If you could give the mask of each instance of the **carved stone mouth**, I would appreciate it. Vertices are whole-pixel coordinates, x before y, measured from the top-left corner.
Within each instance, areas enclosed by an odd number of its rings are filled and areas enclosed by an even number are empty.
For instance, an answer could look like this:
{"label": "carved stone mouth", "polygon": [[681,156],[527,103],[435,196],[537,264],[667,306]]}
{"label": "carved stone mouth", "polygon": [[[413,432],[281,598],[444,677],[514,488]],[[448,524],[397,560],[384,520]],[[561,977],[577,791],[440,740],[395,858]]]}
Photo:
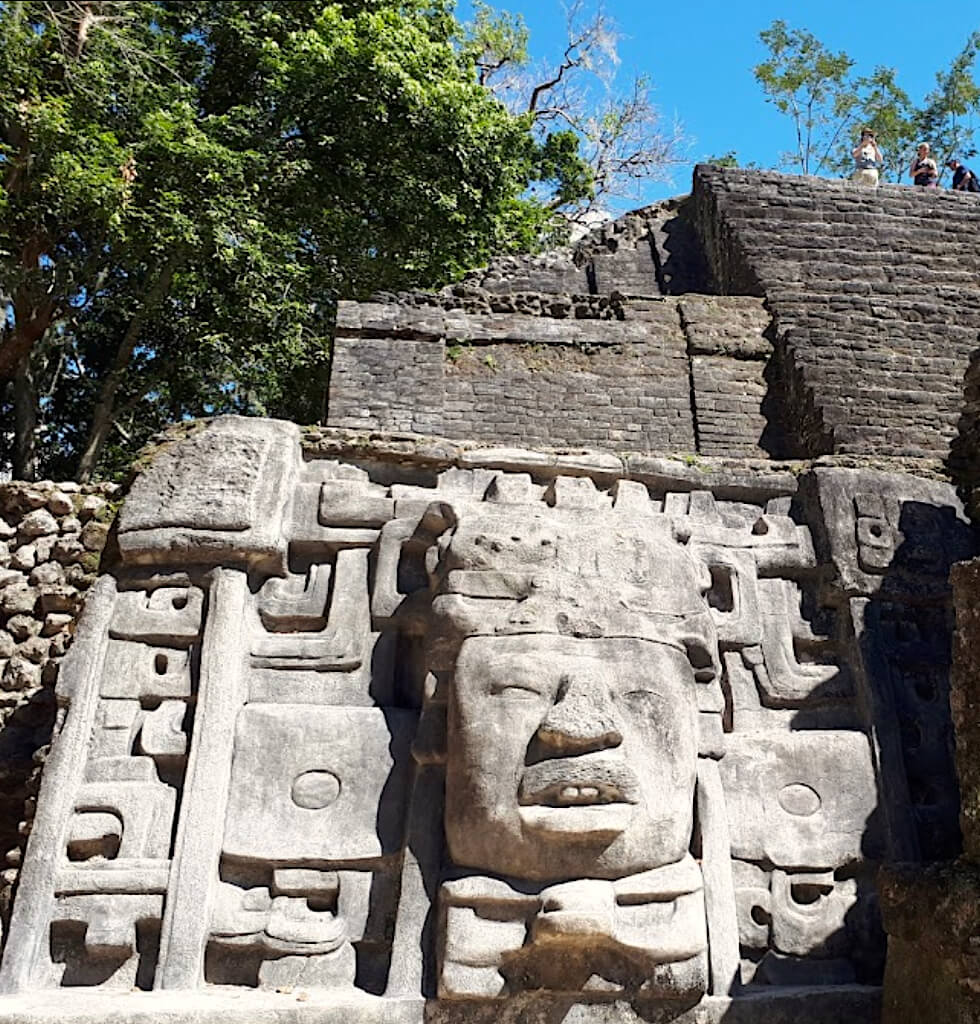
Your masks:
{"label": "carved stone mouth", "polygon": [[533,805],[559,808],[604,805],[616,803],[636,804],[639,800],[638,783],[634,772],[620,760],[614,760],[600,755],[552,759],[528,766],[525,770],[519,789],[519,803],[524,806]]}
{"label": "carved stone mouth", "polygon": [[547,806],[559,807],[566,806],[583,806],[624,802],[624,796],[618,787],[602,783],[590,784],[572,783],[560,783],[533,794],[529,802]]}

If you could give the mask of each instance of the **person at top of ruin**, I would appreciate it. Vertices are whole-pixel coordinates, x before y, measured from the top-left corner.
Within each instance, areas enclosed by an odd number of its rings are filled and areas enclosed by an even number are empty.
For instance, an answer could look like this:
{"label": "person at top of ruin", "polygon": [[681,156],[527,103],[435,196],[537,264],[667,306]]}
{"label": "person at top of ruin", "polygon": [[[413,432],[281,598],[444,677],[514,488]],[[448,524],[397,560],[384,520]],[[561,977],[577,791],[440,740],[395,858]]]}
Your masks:
{"label": "person at top of ruin", "polygon": [[917,153],[910,166],[909,172],[915,185],[921,187],[934,188],[938,187],[938,169],[936,161],[930,155],[930,144],[923,142],[917,148]]}
{"label": "person at top of ruin", "polygon": [[980,192],[980,183],[973,171],[967,168],[957,159],[952,158],[948,161],[946,166],[953,171],[953,177],[951,186],[953,190],[975,192]]}
{"label": "person at top of ruin", "polygon": [[883,157],[873,130],[869,128],[864,128],[861,133],[860,142],[852,151],[856,166],[851,180],[861,184],[868,185],[873,187],[878,185],[880,169],[883,162]]}

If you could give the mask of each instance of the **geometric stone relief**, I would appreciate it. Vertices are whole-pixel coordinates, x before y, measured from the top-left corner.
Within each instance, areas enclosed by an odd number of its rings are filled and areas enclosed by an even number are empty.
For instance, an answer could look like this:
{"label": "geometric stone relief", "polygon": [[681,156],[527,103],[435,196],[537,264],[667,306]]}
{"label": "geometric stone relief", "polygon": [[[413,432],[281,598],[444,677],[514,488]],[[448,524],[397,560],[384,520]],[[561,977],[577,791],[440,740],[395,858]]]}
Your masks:
{"label": "geometric stone relief", "polygon": [[[64,714],[44,777],[0,977],[5,994],[55,989],[147,990],[148,1007],[171,991],[258,1001],[309,992],[317,1019],[406,1021],[437,1020],[529,1019],[574,1008],[579,1021],[659,1019],[719,1021],[737,1005],[793,1006],[801,985],[809,992],[805,1020],[874,1020],[883,949],[873,882],[877,864],[955,829],[955,809],[943,804],[948,602],[937,575],[965,543],[951,490],[907,478],[818,469],[788,491],[785,475],[712,492],[677,483],[538,468],[531,453],[442,468],[301,457],[297,431],[283,424],[227,419],[193,436],[182,488],[227,455],[260,457],[259,472],[217,474],[199,523],[186,496],[170,508],[153,466],[134,486],[123,517],[122,563],[95,588],[58,685]],[[941,520],[948,531],[930,551],[923,532]],[[223,1002],[200,1018],[222,1020]]]}

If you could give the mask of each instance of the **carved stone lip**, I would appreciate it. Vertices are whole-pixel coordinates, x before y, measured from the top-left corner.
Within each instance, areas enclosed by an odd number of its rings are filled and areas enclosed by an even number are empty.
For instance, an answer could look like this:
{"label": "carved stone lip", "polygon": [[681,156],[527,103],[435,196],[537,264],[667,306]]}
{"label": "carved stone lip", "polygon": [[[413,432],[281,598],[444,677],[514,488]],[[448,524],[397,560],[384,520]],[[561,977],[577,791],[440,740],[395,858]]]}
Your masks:
{"label": "carved stone lip", "polygon": [[619,803],[634,804],[639,802],[639,783],[633,770],[620,759],[614,759],[600,754],[551,759],[526,767],[518,791],[518,802],[523,806],[535,805],[555,808],[601,806]]}
{"label": "carved stone lip", "polygon": [[519,807],[519,815],[523,828],[528,831],[564,843],[590,843],[611,841],[629,827],[636,809],[636,804],[621,802],[612,803],[557,807],[538,804]]}

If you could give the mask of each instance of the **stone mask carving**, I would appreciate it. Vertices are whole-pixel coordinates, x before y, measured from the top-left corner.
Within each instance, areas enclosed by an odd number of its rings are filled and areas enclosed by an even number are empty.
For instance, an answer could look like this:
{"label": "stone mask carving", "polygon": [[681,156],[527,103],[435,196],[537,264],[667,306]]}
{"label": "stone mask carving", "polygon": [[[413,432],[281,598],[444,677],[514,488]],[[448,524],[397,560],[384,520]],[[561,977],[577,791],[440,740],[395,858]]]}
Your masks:
{"label": "stone mask carving", "polygon": [[544,633],[513,636],[468,638],[462,645],[451,702],[446,826],[454,862],[521,878],[615,877],[678,861],[687,851],[691,830],[697,748],[692,669],[683,653],[667,645],[634,638],[585,639]]}
{"label": "stone mask carving", "polygon": [[614,534],[571,519],[542,519],[483,508],[437,544],[433,569],[437,631],[458,645],[449,704],[446,832],[454,863],[523,879],[615,878],[679,862],[689,852],[698,748],[696,687],[715,680],[717,657],[713,626],[703,594],[710,581],[663,524],[646,521],[625,524]]}

